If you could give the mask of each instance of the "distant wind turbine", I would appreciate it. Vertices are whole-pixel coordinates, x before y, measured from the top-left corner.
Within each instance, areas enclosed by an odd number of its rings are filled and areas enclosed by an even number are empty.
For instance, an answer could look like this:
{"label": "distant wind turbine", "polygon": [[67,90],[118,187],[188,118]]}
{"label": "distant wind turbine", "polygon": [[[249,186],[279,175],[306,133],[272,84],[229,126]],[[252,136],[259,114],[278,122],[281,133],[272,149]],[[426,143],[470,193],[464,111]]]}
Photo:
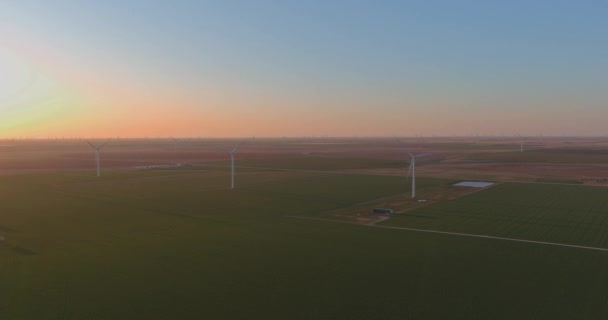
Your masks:
{"label": "distant wind turbine", "polygon": [[406,151],[411,158],[410,165],[408,171],[408,178],[411,174],[412,180],[412,196],[410,197],[415,198],[416,196],[416,184],[415,167],[416,159],[422,157],[429,155],[428,153],[418,154],[420,155],[415,155],[406,148],[405,149]]}
{"label": "distant wind turbine", "polygon": [[172,136],[169,138],[172,140],[173,144],[173,153],[175,158],[176,164],[176,166],[180,166],[181,165],[179,162],[180,158],[177,153],[178,149],[178,145],[180,141],[176,138]]}
{"label": "distant wind turbine", "polygon": [[108,142],[109,144],[109,140],[99,146],[97,146],[88,141],[86,141],[87,143],[88,144],[95,150],[97,167],[97,175],[99,178],[100,174],[100,151]]}
{"label": "distant wind turbine", "polygon": [[238,143],[232,150],[232,151],[229,152],[231,160],[231,189],[234,189],[235,185],[235,155],[239,148],[241,144],[242,143]]}
{"label": "distant wind turbine", "polygon": [[[231,160],[231,189],[235,189],[235,155],[239,149],[241,145],[250,140],[246,140],[241,142],[235,145],[235,147],[229,153]],[[257,138],[253,136],[249,139],[254,140]]]}
{"label": "distant wind turbine", "polygon": [[176,138],[172,137],[169,137],[172,139],[173,143],[173,151],[176,152],[177,150],[177,146],[178,140]]}
{"label": "distant wind turbine", "polygon": [[524,152],[524,148],[525,138],[518,134],[517,136],[521,139],[520,144],[520,152]]}

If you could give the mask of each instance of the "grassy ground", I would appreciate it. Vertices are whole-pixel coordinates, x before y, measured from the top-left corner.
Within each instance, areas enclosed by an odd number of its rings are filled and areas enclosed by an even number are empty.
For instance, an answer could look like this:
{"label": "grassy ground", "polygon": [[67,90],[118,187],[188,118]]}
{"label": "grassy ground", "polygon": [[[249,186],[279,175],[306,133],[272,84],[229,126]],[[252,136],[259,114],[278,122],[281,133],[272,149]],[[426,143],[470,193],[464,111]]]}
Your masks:
{"label": "grassy ground", "polygon": [[553,149],[535,149],[522,152],[515,150],[508,152],[486,153],[471,153],[463,158],[468,161],[485,162],[502,162],[543,163],[568,163],[575,164],[606,163],[608,160],[608,150],[604,149],[577,149],[555,148]]}
{"label": "grassy ground", "polygon": [[415,210],[386,222],[387,225],[489,235],[591,246],[608,247],[608,188],[560,185],[523,184],[519,183],[504,183],[487,190],[454,200],[440,203]]}
{"label": "grassy ground", "polygon": [[252,159],[244,159],[239,161],[240,166],[262,167],[280,169],[315,170],[348,170],[357,169],[380,168],[403,168],[405,161],[401,160],[372,159],[358,158],[354,159],[350,158],[343,158],[336,156],[331,157],[320,155],[288,155],[290,156],[268,158]]}
{"label": "grassy ground", "polygon": [[[236,190],[229,190],[228,168],[204,167],[191,169],[109,172],[99,179],[86,172],[8,176],[0,178],[0,233],[8,239],[0,247],[0,319],[431,319],[605,319],[608,314],[608,254],[584,250],[376,228],[365,226],[288,218],[291,214],[308,216],[403,192],[404,178],[287,171],[239,170]],[[595,188],[507,184],[466,197],[436,204],[412,211],[435,218],[398,217],[388,224],[511,235],[607,246],[605,234],[606,191]],[[436,182],[420,180],[421,189]],[[542,227],[543,220],[558,226]]]}

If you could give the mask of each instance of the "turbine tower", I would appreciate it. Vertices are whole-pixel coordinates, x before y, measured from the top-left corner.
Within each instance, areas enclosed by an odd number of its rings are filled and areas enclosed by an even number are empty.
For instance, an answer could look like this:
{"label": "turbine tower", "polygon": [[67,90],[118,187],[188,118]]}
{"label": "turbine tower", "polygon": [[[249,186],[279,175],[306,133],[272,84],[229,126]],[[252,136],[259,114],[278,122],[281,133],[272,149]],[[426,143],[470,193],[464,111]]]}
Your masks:
{"label": "turbine tower", "polygon": [[520,144],[520,152],[524,152],[524,148],[525,138],[518,134],[517,136],[521,139]]}
{"label": "turbine tower", "polygon": [[173,143],[173,155],[175,158],[175,162],[176,166],[179,166],[180,164],[179,162],[180,158],[177,153],[179,140],[172,136],[170,137]]}
{"label": "turbine tower", "polygon": [[239,148],[241,144],[242,143],[238,143],[229,154],[230,154],[231,162],[231,189],[234,189],[235,185],[235,159],[234,157]]}
{"label": "turbine tower", "polygon": [[100,174],[100,151],[108,142],[109,144],[109,140],[99,146],[97,146],[88,141],[86,141],[87,143],[88,144],[95,150],[97,167],[97,175],[99,178]]}
{"label": "turbine tower", "polygon": [[422,157],[429,155],[427,154],[429,153],[418,154],[420,155],[415,155],[406,148],[405,149],[406,151],[411,158],[410,165],[408,171],[408,178],[411,174],[412,180],[412,196],[410,197],[415,198],[416,196],[416,184],[415,167],[416,159]]}
{"label": "turbine tower", "polygon": [[169,137],[172,139],[173,143],[173,151],[175,152],[177,151],[177,147],[178,141],[176,138],[172,137]]}

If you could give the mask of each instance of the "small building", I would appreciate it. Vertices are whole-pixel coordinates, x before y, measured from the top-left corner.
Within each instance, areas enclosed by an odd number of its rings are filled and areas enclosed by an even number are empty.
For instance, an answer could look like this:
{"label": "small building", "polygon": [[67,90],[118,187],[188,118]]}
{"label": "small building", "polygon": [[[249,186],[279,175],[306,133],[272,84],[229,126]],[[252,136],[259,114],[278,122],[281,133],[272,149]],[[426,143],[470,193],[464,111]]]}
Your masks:
{"label": "small building", "polygon": [[461,181],[457,183],[454,183],[453,186],[462,187],[484,188],[491,186],[492,186],[496,183],[492,182],[486,181],[477,181],[472,180],[468,181]]}
{"label": "small building", "polygon": [[5,240],[6,239],[2,236],[0,236],[0,243],[4,242]]}
{"label": "small building", "polygon": [[385,214],[391,215],[394,214],[394,210],[393,209],[381,208],[373,208],[372,212],[374,213]]}

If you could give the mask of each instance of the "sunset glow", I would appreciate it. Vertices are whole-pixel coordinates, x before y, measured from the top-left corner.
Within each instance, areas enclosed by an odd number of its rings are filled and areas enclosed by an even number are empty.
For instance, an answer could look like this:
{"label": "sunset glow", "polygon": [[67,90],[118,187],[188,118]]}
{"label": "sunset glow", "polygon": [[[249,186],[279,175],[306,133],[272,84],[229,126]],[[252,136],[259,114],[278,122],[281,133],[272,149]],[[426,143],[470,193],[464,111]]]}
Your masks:
{"label": "sunset glow", "polygon": [[459,4],[449,1],[430,4],[425,1],[333,4],[320,1],[254,4],[248,1],[222,2],[181,1],[176,5],[153,1],[143,3],[50,1],[7,1],[0,14],[0,138],[28,137],[253,136],[510,135],[605,135],[608,112],[606,83],[608,72],[607,6],[590,8],[575,2],[496,3],[474,2]]}

